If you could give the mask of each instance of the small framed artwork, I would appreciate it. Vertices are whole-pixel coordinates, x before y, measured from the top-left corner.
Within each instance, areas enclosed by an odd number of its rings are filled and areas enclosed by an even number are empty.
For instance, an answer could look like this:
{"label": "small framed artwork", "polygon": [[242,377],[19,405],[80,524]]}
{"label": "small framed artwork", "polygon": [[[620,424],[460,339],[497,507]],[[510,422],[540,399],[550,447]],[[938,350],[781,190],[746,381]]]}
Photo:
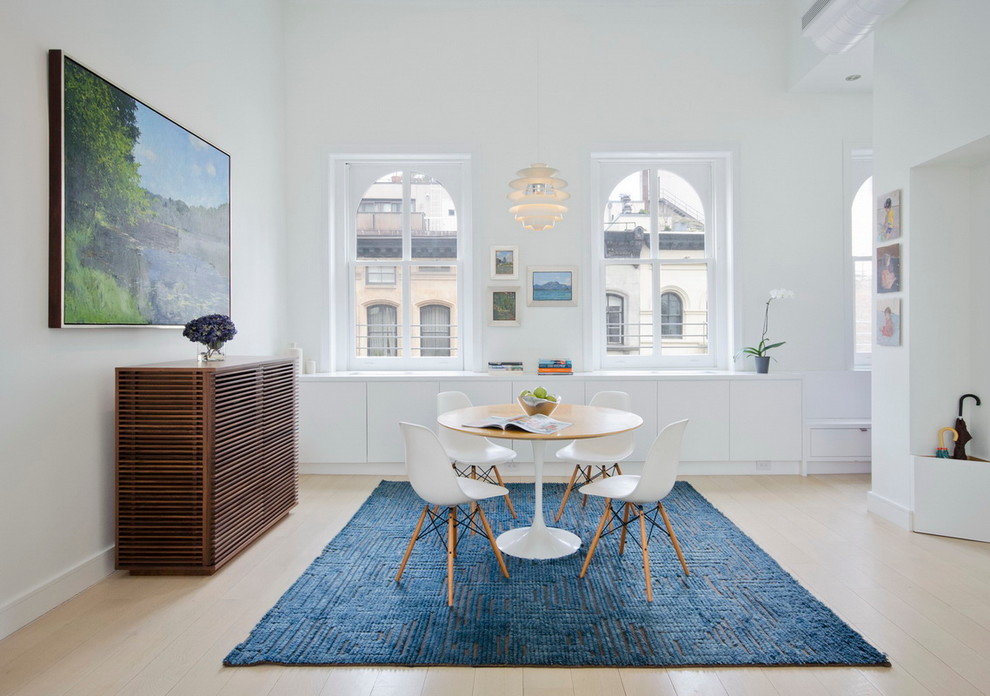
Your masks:
{"label": "small framed artwork", "polygon": [[877,301],[875,323],[877,344],[884,346],[901,346],[901,299],[882,299]]}
{"label": "small framed artwork", "polygon": [[577,298],[576,267],[528,267],[528,304],[538,306],[577,306]]}
{"label": "small framed artwork", "polygon": [[899,238],[901,234],[901,190],[896,190],[877,197],[876,202],[877,214],[876,218],[877,224],[877,233],[876,238],[878,242],[884,242]]}
{"label": "small framed artwork", "polygon": [[901,245],[898,243],[876,248],[877,268],[877,293],[894,293],[902,290],[901,275]]}
{"label": "small framed artwork", "polygon": [[489,325],[494,326],[520,326],[518,295],[521,288],[517,287],[489,287],[490,302]]}
{"label": "small framed artwork", "polygon": [[491,268],[490,277],[494,280],[518,280],[518,248],[514,246],[493,246],[491,249]]}

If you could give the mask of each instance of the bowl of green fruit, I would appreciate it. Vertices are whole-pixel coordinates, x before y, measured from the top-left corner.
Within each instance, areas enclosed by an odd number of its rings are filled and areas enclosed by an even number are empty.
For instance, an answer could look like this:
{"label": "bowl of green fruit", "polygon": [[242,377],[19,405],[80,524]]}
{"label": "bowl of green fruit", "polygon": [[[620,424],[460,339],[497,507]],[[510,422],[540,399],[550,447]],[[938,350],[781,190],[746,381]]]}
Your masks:
{"label": "bowl of green fruit", "polygon": [[521,392],[517,399],[518,403],[528,415],[540,414],[550,416],[561,401],[561,397],[557,395],[549,394],[545,388],[540,387],[533,390],[525,390]]}

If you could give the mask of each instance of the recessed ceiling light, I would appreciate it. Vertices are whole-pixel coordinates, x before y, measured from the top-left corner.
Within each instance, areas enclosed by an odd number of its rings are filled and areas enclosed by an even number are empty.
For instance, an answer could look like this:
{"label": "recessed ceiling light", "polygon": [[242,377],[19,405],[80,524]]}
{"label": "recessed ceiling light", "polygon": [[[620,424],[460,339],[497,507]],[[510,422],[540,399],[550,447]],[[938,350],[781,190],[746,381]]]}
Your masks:
{"label": "recessed ceiling light", "polygon": [[850,74],[845,77],[845,81],[853,82],[854,81],[861,79],[862,76],[859,74]]}

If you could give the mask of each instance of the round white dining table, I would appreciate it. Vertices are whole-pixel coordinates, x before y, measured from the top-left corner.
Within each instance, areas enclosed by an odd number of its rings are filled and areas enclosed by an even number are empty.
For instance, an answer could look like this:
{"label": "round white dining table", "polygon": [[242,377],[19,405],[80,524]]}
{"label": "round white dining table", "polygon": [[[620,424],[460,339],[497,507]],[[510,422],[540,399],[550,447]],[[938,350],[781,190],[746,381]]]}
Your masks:
{"label": "round white dining table", "polygon": [[477,436],[500,439],[531,441],[535,471],[535,500],[533,521],[530,526],[511,529],[498,536],[497,545],[502,552],[515,557],[533,559],[559,558],[576,552],[581,544],[580,538],[571,532],[560,528],[547,527],[544,518],[542,496],[545,449],[547,443],[556,441],[562,443],[577,439],[593,438],[616,434],[640,427],[643,422],[641,417],[633,413],[616,409],[580,405],[560,404],[550,417],[572,424],[552,434],[538,434],[516,429],[480,428],[466,427],[463,423],[476,423],[491,416],[506,417],[522,415],[521,407],[514,403],[476,406],[450,411],[439,415],[437,421],[442,427]]}

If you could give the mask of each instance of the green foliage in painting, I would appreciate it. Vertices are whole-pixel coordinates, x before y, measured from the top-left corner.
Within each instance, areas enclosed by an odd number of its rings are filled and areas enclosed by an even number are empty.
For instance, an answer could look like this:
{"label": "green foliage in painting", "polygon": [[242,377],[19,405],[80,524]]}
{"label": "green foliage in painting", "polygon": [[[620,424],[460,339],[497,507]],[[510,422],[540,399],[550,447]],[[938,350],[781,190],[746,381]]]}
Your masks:
{"label": "green foliage in painting", "polygon": [[149,322],[141,315],[136,298],[107,272],[86,265],[83,260],[93,253],[98,228],[118,229],[138,222],[148,216],[150,209],[148,195],[141,185],[137,164],[132,153],[139,134],[136,122],[136,103],[133,99],[70,61],[65,61],[65,68],[65,235],[65,295],[64,320],[68,323],[104,323],[143,324]]}
{"label": "green foliage in painting", "polygon": [[64,320],[68,323],[84,324],[91,323],[146,324],[148,319],[143,318],[134,295],[123,288],[106,272],[82,266],[79,259],[81,246],[85,250],[87,240],[91,241],[94,235],[91,228],[80,225],[77,235],[67,235],[65,242],[65,295]]}
{"label": "green foliage in painting", "polygon": [[146,191],[142,188],[133,149],[139,135],[136,119],[137,104],[134,99],[70,61],[65,62],[65,200],[71,209],[66,211],[68,219],[95,221],[113,227],[135,223],[147,215],[149,208]]}
{"label": "green foliage in painting", "polygon": [[492,298],[492,319],[498,321],[512,321],[516,320],[516,292],[504,292],[498,291],[493,293]]}

